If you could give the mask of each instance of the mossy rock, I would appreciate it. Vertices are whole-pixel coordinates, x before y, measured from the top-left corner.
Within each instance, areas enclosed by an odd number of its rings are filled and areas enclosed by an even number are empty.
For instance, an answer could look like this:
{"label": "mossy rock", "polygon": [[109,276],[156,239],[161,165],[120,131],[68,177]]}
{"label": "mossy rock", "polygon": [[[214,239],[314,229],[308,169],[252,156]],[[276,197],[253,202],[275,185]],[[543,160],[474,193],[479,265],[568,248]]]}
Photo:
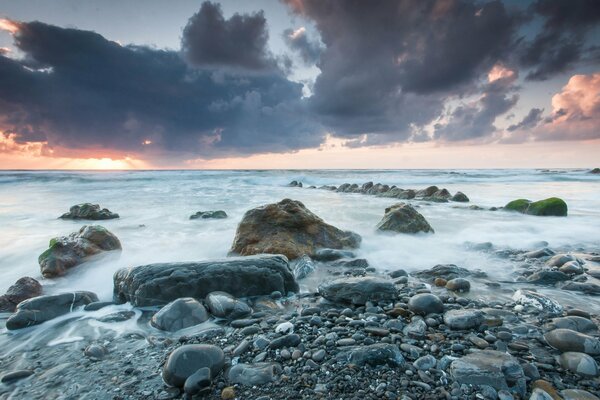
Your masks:
{"label": "mossy rock", "polygon": [[567,216],[568,208],[565,201],[556,197],[545,199],[534,202],[524,199],[520,199],[509,202],[504,208],[510,210],[519,212],[530,215],[541,216]]}
{"label": "mossy rock", "polygon": [[527,214],[539,216],[567,216],[568,209],[567,205],[565,201],[561,199],[556,197],[550,198],[531,203],[527,209]]}
{"label": "mossy rock", "polygon": [[506,204],[504,208],[508,210],[517,211],[522,213],[526,213],[526,211],[531,203],[532,202],[526,199],[518,199],[512,201],[507,204]]}

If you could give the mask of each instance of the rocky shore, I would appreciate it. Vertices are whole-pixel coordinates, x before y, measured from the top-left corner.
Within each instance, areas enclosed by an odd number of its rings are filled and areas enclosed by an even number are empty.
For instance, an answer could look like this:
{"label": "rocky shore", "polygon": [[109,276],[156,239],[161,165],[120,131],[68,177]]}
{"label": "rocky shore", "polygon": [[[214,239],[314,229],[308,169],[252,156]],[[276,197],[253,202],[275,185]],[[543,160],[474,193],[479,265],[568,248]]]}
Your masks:
{"label": "rocky shore", "polygon": [[[600,340],[598,311],[585,302],[586,297],[600,294],[600,254],[588,249],[552,249],[542,242],[536,248],[498,249],[491,243],[470,243],[471,250],[507,260],[514,266],[513,279],[498,282],[481,271],[451,264],[438,265],[409,273],[400,266],[383,269],[356,255],[361,242],[360,236],[327,223],[298,201],[287,199],[247,211],[239,224],[228,258],[184,263],[164,263],[135,266],[115,272],[113,302],[100,302],[94,293],[82,291],[46,295],[33,278],[22,278],[1,298],[2,312],[0,399],[176,399],[180,398],[233,399],[492,399],[567,400],[600,398]],[[383,219],[372,227],[383,235],[427,235],[435,230],[408,201],[415,198],[432,201],[469,201],[465,195],[433,187],[407,195],[407,190],[372,183],[328,189],[342,192],[361,193],[404,200],[383,210]],[[53,239],[38,261],[45,279],[67,279],[71,271],[84,267],[88,258],[121,249],[121,242],[111,232],[97,225],[88,225],[69,236]],[[549,288],[580,297],[578,307],[568,306],[543,293]],[[308,291],[300,289],[309,278],[320,283]],[[292,182],[291,187],[302,187],[301,182]]]}

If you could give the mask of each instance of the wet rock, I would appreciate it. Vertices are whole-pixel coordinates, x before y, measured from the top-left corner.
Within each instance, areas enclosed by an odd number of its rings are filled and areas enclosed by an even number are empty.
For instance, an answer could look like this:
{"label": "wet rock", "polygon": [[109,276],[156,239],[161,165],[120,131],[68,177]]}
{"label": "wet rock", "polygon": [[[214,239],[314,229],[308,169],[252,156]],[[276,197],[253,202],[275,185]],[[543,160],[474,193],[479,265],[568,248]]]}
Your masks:
{"label": "wet rock", "polygon": [[225,211],[221,210],[217,210],[215,211],[199,211],[192,215],[190,217],[191,220],[198,219],[222,219],[227,218],[227,215]]}
{"label": "wet rock", "polygon": [[370,366],[385,365],[396,367],[404,365],[405,361],[399,349],[396,345],[384,343],[377,343],[367,346],[353,347],[347,350],[340,352],[336,357],[338,361],[340,361],[359,366],[370,365]]}
{"label": "wet rock", "polygon": [[303,186],[302,182],[301,182],[294,180],[290,182],[287,186],[290,187],[303,187]]}
{"label": "wet rock", "polygon": [[194,298],[186,297],[177,299],[161,308],[151,319],[151,324],[158,329],[172,332],[189,327],[197,325],[206,321],[209,319],[209,315],[204,306]]}
{"label": "wet rock", "polygon": [[211,369],[207,367],[204,367],[199,369],[185,380],[184,387],[184,392],[189,395],[195,395],[200,393],[210,388],[212,381],[212,374]]}
{"label": "wet rock", "polygon": [[442,302],[439,297],[433,294],[427,293],[421,293],[423,294],[418,294],[411,297],[408,303],[409,310],[416,314],[422,315],[426,315],[435,313],[438,314],[444,312],[444,307]]}
{"label": "wet rock", "polygon": [[228,373],[228,379],[230,383],[248,386],[261,385],[275,381],[278,374],[282,372],[281,366],[276,363],[261,362],[257,363],[251,364],[240,363],[233,366]]}
{"label": "wet rock", "polygon": [[458,278],[463,278],[471,276],[479,278],[488,276],[484,272],[477,270],[472,271],[465,268],[459,267],[453,264],[441,264],[433,267],[433,268],[412,273],[413,276],[428,282],[433,282],[437,278],[441,278],[447,281]]}
{"label": "wet rock", "polygon": [[275,291],[282,293],[294,292],[298,291],[298,285],[294,278],[285,256],[277,255],[257,255],[246,257],[234,257],[226,259],[198,262],[168,263],[154,264],[122,269],[116,272],[114,276],[114,300],[118,303],[130,302],[136,306],[162,305],[181,297],[205,298],[210,292],[223,291],[237,297],[243,297],[259,295],[268,295]]}
{"label": "wet rock", "polygon": [[569,281],[571,282],[567,282],[560,287],[562,290],[582,292],[582,293],[592,295],[600,295],[600,286],[594,283],[588,282],[581,283],[583,282],[575,282]]}
{"label": "wet rock", "polygon": [[303,279],[314,272],[317,269],[311,258],[307,255],[304,255],[295,262],[293,267],[294,275],[297,280]]}
{"label": "wet rock", "polygon": [[456,278],[447,282],[445,286],[448,290],[459,292],[468,292],[470,289],[470,282],[467,280],[463,278]]}
{"label": "wet rock", "polygon": [[245,302],[238,299],[228,293],[220,291],[216,291],[208,294],[205,299],[205,302],[211,314],[218,318],[225,318],[233,320],[248,317],[252,312],[252,310]]}
{"label": "wet rock", "polygon": [[344,258],[353,258],[356,256],[353,252],[346,250],[323,248],[325,249],[319,249],[313,254],[312,258],[317,261],[322,261],[324,262],[333,261]]}
{"label": "wet rock", "polygon": [[115,303],[111,301],[96,301],[98,302],[93,302],[88,304],[84,306],[84,310],[87,311],[96,311],[111,305],[114,305]]}
{"label": "wet rock", "polygon": [[594,337],[568,329],[555,329],[545,334],[544,337],[548,344],[554,348],[562,352],[582,352],[591,355],[600,355],[600,340]]}
{"label": "wet rock", "polygon": [[599,368],[594,358],[584,353],[576,352],[564,352],[559,358],[559,362],[562,367],[581,376],[588,377],[595,377],[599,375]]}
{"label": "wet rock", "polygon": [[384,216],[377,226],[377,230],[382,231],[391,231],[399,233],[408,233],[410,234],[422,232],[429,233],[434,233],[433,229],[423,216],[413,208],[410,204],[404,203],[399,203],[387,208],[386,207]]}
{"label": "wet rock", "polygon": [[345,268],[350,268],[365,269],[369,267],[369,262],[365,259],[354,259],[350,260],[342,259],[332,262],[331,265],[332,267]]}
{"label": "wet rock", "polygon": [[562,272],[559,271],[541,270],[536,272],[535,272],[527,277],[527,282],[532,283],[544,285],[553,285],[556,283],[566,281],[570,279],[569,276]]}
{"label": "wet rock", "polygon": [[4,374],[1,379],[0,377],[0,382],[7,385],[29,377],[35,373],[31,370],[16,370],[18,371],[14,371]]}
{"label": "wet rock", "polygon": [[576,331],[582,333],[586,333],[596,331],[598,329],[595,323],[588,319],[578,316],[567,316],[553,319],[547,326],[548,329],[568,329]]}
{"label": "wet rock", "polygon": [[390,272],[390,277],[394,279],[402,277],[408,276],[408,273],[403,269],[400,269]]}
{"label": "wet rock", "polygon": [[570,275],[579,275],[584,273],[584,270],[582,266],[576,261],[571,261],[564,263],[559,269],[560,272]]}
{"label": "wet rock", "polygon": [[277,349],[287,347],[295,347],[301,343],[301,339],[299,335],[295,334],[288,334],[283,336],[282,336],[275,339],[270,342],[269,347],[271,349]]}
{"label": "wet rock", "polygon": [[95,293],[84,291],[77,291],[53,295],[45,295],[32,298],[19,303],[14,314],[10,316],[6,323],[6,328],[10,330],[15,330],[39,324],[70,312],[77,308],[98,300],[98,298]]}
{"label": "wet rock", "polygon": [[437,360],[431,355],[426,355],[419,358],[413,362],[413,366],[419,370],[426,371],[435,367],[436,366]]}
{"label": "wet rock", "polygon": [[42,293],[42,286],[38,281],[30,277],[22,277],[16,281],[13,285],[9,287],[6,293],[0,297],[0,312],[14,312],[19,303],[30,298],[40,296]]}
{"label": "wet rock", "polygon": [[522,289],[518,289],[514,294],[512,298],[516,303],[525,306],[530,306],[550,315],[560,315],[563,311],[563,307],[559,303],[552,299],[539,293],[530,290]]}
{"label": "wet rock", "polygon": [[502,352],[491,350],[483,350],[474,352],[452,362],[450,368],[450,372],[457,381],[462,384],[468,384],[480,386],[485,385],[490,386],[497,390],[506,390],[512,393],[524,396],[526,391],[526,385],[525,376],[518,360],[508,354]]}
{"label": "wet rock", "polygon": [[329,282],[320,285],[318,291],[327,300],[338,303],[348,303],[358,305],[363,305],[368,301],[394,300],[398,297],[397,290],[393,282],[381,278],[373,277],[353,277],[351,278],[342,278]]}
{"label": "wet rock", "polygon": [[561,391],[561,395],[563,396],[563,400],[600,400],[600,398],[592,394],[587,391],[580,389],[566,389]]}
{"label": "wet rock", "polygon": [[177,387],[183,387],[187,379],[201,368],[208,368],[211,372],[211,376],[217,376],[224,366],[225,358],[223,351],[218,347],[212,345],[200,344],[192,344],[179,347],[170,354],[163,368],[162,375],[164,381],[167,385]]}
{"label": "wet rock", "polygon": [[526,258],[535,259],[539,258],[552,256],[555,255],[555,252],[548,248],[544,248],[537,250],[528,252],[522,255]]}
{"label": "wet rock", "polygon": [[467,330],[477,328],[485,321],[484,313],[478,310],[462,309],[457,310],[450,310],[444,313],[443,319],[445,324],[452,329],[459,330]]}
{"label": "wet rock", "polygon": [[568,208],[566,203],[560,198],[554,197],[534,202],[524,199],[513,200],[504,206],[505,210],[515,211],[530,215],[541,216],[567,216]]}
{"label": "wet rock", "polygon": [[361,240],[360,236],[350,231],[343,231],[326,223],[320,218],[305,207],[303,203],[285,198],[281,202],[260,207],[247,211],[239,225],[231,249],[231,253],[243,255],[248,255],[264,253],[282,254],[291,259],[295,259],[305,254],[312,255],[320,248],[332,248],[337,249],[358,247]]}
{"label": "wet rock", "polygon": [[112,212],[105,208],[101,209],[98,204],[82,203],[71,207],[69,212],[62,215],[58,218],[64,219],[79,220],[105,220],[119,218],[119,214]]}
{"label": "wet rock", "polygon": [[97,344],[92,344],[85,348],[84,352],[85,356],[93,360],[99,360],[103,359],[108,352],[106,348],[104,346]]}
{"label": "wet rock", "polygon": [[79,231],[63,237],[58,237],[50,240],[49,248],[38,257],[38,261],[41,269],[42,275],[47,278],[57,277],[63,275],[70,269],[84,262],[89,257],[104,252],[121,249],[121,244],[116,236],[103,227],[98,225],[84,225]]}
{"label": "wet rock", "polygon": [[557,254],[552,257],[546,262],[546,265],[550,267],[555,267],[559,268],[566,263],[572,261],[577,261],[577,258],[575,256],[568,254]]}
{"label": "wet rock", "polygon": [[414,318],[407,326],[402,329],[402,333],[406,336],[413,338],[420,338],[424,337],[427,330],[427,325],[422,318]]}
{"label": "wet rock", "polygon": [[453,195],[451,199],[451,201],[458,202],[469,202],[469,198],[463,193],[459,191]]}

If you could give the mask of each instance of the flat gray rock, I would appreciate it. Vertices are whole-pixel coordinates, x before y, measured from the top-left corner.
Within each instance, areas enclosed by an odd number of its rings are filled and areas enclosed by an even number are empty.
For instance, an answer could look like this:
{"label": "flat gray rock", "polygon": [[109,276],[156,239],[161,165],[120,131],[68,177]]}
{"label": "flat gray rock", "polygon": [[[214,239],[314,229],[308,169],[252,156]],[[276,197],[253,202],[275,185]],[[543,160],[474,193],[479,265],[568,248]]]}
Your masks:
{"label": "flat gray rock", "polygon": [[351,278],[342,278],[329,282],[327,282],[319,286],[319,293],[327,300],[338,303],[348,303],[358,305],[363,305],[368,301],[394,300],[398,296],[396,288],[393,281],[375,277],[353,277]]}

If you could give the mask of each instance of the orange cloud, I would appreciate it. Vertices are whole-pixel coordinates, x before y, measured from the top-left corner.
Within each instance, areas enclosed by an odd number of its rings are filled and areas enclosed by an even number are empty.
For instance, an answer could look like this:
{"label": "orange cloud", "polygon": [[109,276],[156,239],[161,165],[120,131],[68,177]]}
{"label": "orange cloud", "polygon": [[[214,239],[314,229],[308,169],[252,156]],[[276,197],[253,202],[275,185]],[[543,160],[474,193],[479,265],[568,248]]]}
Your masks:
{"label": "orange cloud", "polygon": [[8,32],[12,35],[13,35],[18,32],[20,28],[20,24],[18,22],[3,18],[1,19],[0,20],[0,30],[3,30]]}
{"label": "orange cloud", "polygon": [[490,83],[501,79],[511,79],[516,77],[515,71],[508,68],[500,64],[495,64],[488,74],[488,80]]}

